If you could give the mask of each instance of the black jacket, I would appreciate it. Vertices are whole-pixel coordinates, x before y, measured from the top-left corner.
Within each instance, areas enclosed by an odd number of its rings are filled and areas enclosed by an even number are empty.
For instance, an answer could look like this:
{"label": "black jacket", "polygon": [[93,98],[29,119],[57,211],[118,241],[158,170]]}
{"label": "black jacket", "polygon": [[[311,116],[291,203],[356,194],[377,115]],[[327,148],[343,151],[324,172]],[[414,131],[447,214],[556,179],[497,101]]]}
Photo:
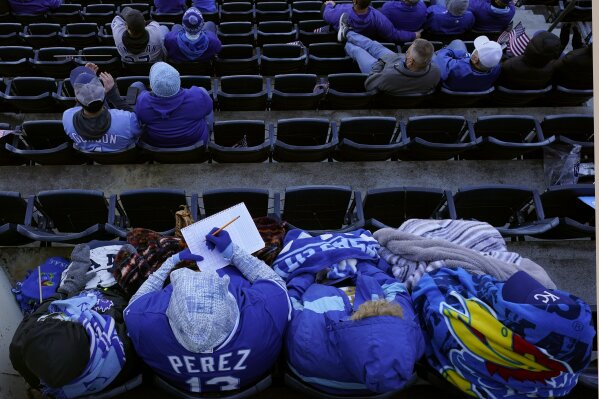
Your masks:
{"label": "black jacket", "polygon": [[593,89],[593,66],[592,47],[590,46],[571,51],[557,61],[555,67],[554,84],[562,86],[572,89]]}

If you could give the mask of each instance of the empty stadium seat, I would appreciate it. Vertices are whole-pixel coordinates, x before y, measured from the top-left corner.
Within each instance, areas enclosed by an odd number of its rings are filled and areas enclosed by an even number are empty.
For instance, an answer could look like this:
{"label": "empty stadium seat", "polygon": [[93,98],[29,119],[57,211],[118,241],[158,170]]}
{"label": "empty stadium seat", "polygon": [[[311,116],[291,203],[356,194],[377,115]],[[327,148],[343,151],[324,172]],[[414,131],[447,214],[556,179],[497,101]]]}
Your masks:
{"label": "empty stadium seat", "polygon": [[23,28],[21,24],[14,22],[0,22],[0,42],[3,43],[3,46],[19,46],[23,45],[23,41],[21,35]]}
{"label": "empty stadium seat", "polygon": [[167,62],[175,68],[182,75],[202,75],[213,76],[212,60],[204,61],[198,61],[190,62],[192,61],[179,62],[168,60]]}
{"label": "empty stadium seat", "polygon": [[53,97],[59,108],[63,110],[76,106],[76,100],[73,87],[69,79],[65,79],[59,82],[57,90],[53,95]]}
{"label": "empty stadium seat", "polygon": [[558,115],[546,115],[541,123],[542,132],[546,137],[555,136],[557,142],[573,145],[581,145],[581,156],[591,159],[594,159],[594,120],[593,115],[575,114],[560,114]]}
{"label": "empty stadium seat", "polygon": [[251,22],[221,22],[217,27],[217,35],[222,44],[247,44],[254,45],[255,41],[255,35],[254,28]]}
{"label": "empty stadium seat", "polygon": [[260,57],[261,72],[263,75],[272,76],[279,74],[304,73],[306,66],[306,57],[305,48],[298,45],[288,44],[267,44],[263,45]]}
{"label": "empty stadium seat", "polygon": [[225,2],[220,7],[220,22],[236,22],[240,21],[247,22],[253,22],[253,8],[252,3],[248,2]]}
{"label": "empty stadium seat", "polygon": [[294,24],[289,21],[268,21],[266,22],[260,22],[257,24],[256,37],[257,45],[262,46],[265,44],[288,43],[296,40],[297,36],[297,31]]}
{"label": "empty stadium seat", "polygon": [[484,100],[489,98],[494,91],[494,87],[481,91],[471,91],[467,92],[463,91],[457,91],[451,90],[441,85],[440,88],[433,98],[433,104],[440,107],[447,107],[448,105],[454,108],[461,108],[472,107]]}
{"label": "empty stadium seat", "polygon": [[292,119],[282,119],[278,120],[276,130],[276,138],[273,148],[273,159],[278,162],[318,162],[330,160],[332,152],[337,144],[336,126],[335,123],[323,118],[294,118]]}
{"label": "empty stadium seat", "polygon": [[328,23],[321,19],[317,19],[313,20],[304,20],[298,22],[298,38],[306,47],[313,43],[335,42],[337,39],[337,32],[331,29],[324,32],[314,32],[317,28],[328,27]]}
{"label": "empty stadium seat", "polygon": [[98,38],[100,31],[98,25],[95,23],[71,23],[63,26],[63,29],[60,35],[66,46],[78,48],[96,46],[100,43]]}
{"label": "empty stadium seat", "polygon": [[95,64],[102,70],[111,73],[114,77],[119,76],[122,70],[121,58],[116,47],[112,46],[97,46],[95,47],[86,47],[81,50],[82,57],[75,58],[75,64],[83,66],[90,61]]}
{"label": "empty stadium seat", "polygon": [[491,100],[494,105],[508,107],[526,106],[530,104],[534,101],[545,96],[545,95],[551,91],[552,86],[550,85],[542,89],[534,90],[523,90],[509,89],[502,86],[497,86],[491,96]]}
{"label": "empty stadium seat", "polygon": [[35,71],[40,75],[61,79],[68,75],[75,65],[73,58],[65,57],[54,57],[58,55],[78,55],[78,51],[73,47],[46,47],[35,51],[34,58],[30,61]]}
{"label": "empty stadium seat", "polygon": [[185,164],[202,163],[207,161],[209,157],[209,154],[207,150],[207,143],[202,141],[189,146],[172,148],[164,148],[156,147],[140,141],[137,146],[142,149],[144,155],[147,160],[163,164]]}
{"label": "empty stadium seat", "polygon": [[398,151],[404,144],[397,141],[398,137],[397,128],[397,120],[393,117],[352,117],[341,119],[339,126],[338,135],[339,142],[337,147],[333,154],[334,159],[340,161],[384,161],[391,158],[395,158]]}
{"label": "empty stadium seat", "polygon": [[225,163],[234,162],[238,163],[253,162],[262,162],[270,160],[270,151],[273,139],[273,133],[271,129],[267,129],[263,120],[230,120],[228,121],[218,121],[214,123],[213,135],[213,139],[209,144],[209,148],[212,160],[221,163]]}
{"label": "empty stadium seat", "polygon": [[154,62],[131,62],[122,60],[122,64],[124,69],[124,73],[128,75],[139,75],[137,76],[149,75],[150,70]]}
{"label": "empty stadium seat", "polygon": [[593,89],[573,89],[558,85],[542,99],[542,105],[549,106],[581,106],[593,97]]}
{"label": "empty stadium seat", "polygon": [[472,149],[476,146],[471,125],[464,117],[458,116],[420,116],[418,117],[410,117],[407,121],[401,123],[402,138],[401,141],[407,144],[398,154],[399,159],[404,160],[441,160],[454,159],[460,154],[467,150]]}
{"label": "empty stadium seat", "polygon": [[26,244],[32,241],[19,233],[17,227],[20,224],[27,224],[26,216],[27,204],[18,192],[6,191],[0,191],[0,246],[9,246]]}
{"label": "empty stadium seat", "polygon": [[[0,138],[0,165],[20,165],[24,163],[24,160],[20,157],[17,156],[6,150],[5,146],[8,144],[12,145],[16,145],[16,144],[20,138],[19,136],[20,134],[16,129],[14,134],[7,134]],[[5,130],[11,130],[11,126],[6,123],[0,123],[0,129]],[[0,83],[0,88],[2,86]],[[2,98],[0,95],[0,99]]]}
{"label": "empty stadium seat", "polygon": [[260,70],[258,61],[259,57],[259,49],[255,49],[251,44],[231,44],[229,45],[223,45],[220,52],[216,56],[214,60],[214,65],[216,76],[238,75],[259,74]]}
{"label": "empty stadium seat", "polygon": [[153,9],[151,12],[151,19],[156,21],[162,24],[163,22],[178,23],[180,24],[182,20],[184,13],[184,11],[168,13],[161,13],[157,12]]}
{"label": "empty stadium seat", "polygon": [[360,72],[357,64],[346,54],[343,43],[315,43],[308,46],[308,72],[320,75],[326,75],[338,73],[345,73]]}
{"label": "empty stadium seat", "polygon": [[53,93],[57,92],[57,84],[54,78],[38,77],[15,77],[8,83],[4,100],[22,112],[50,112],[55,111],[56,107],[53,98]]}
{"label": "empty stadium seat", "polygon": [[87,4],[83,9],[81,13],[82,17],[85,22],[89,22],[94,23],[100,25],[111,22],[115,15],[116,10],[116,6],[113,4]]}
{"label": "empty stadium seat", "polygon": [[23,41],[34,48],[41,48],[59,45],[61,40],[59,35],[62,28],[60,24],[50,23],[36,23],[25,26],[21,35]]}
{"label": "empty stadium seat", "polygon": [[[273,212],[269,212],[269,191],[266,189],[244,188],[229,188],[225,189],[206,190],[202,194],[203,207],[199,207],[202,211],[202,217],[207,217],[233,206],[241,202],[245,204],[250,214],[253,218],[267,216]],[[278,192],[276,196],[278,199]]]}
{"label": "empty stadium seat", "polygon": [[313,74],[289,74],[287,75],[277,75],[273,78],[273,82],[271,94],[271,108],[275,110],[301,110],[316,109],[324,95],[324,90],[320,90],[314,89],[318,80],[317,76]]}
{"label": "empty stadium seat", "polygon": [[267,102],[269,81],[264,82],[263,76],[249,75],[238,75],[236,76],[225,76],[220,79],[220,87],[217,92],[218,106],[220,110],[265,110]]}
{"label": "empty stadium seat", "polygon": [[105,23],[100,29],[99,38],[98,36],[99,40],[101,46],[111,46],[115,44],[114,39],[113,33],[112,32],[112,28],[110,23]]}
{"label": "empty stadium seat", "polygon": [[270,1],[266,2],[256,2],[255,7],[255,17],[258,24],[262,22],[269,21],[288,21],[290,18],[290,8],[287,2],[281,1]]}
{"label": "empty stadium seat", "polygon": [[316,20],[322,18],[321,12],[322,2],[318,1],[292,1],[291,7],[292,9],[292,21],[295,23],[306,20]]}
{"label": "empty stadium seat", "polygon": [[34,58],[34,52],[32,47],[22,46],[0,46],[0,76],[6,77],[17,76],[26,76],[31,73],[31,69],[29,65],[29,60]]}
{"label": "empty stadium seat", "polygon": [[375,106],[379,108],[418,108],[427,107],[436,94],[434,89],[429,92],[425,93],[406,94],[400,95],[394,95],[380,91],[375,98]]}
{"label": "empty stadium seat", "polygon": [[328,86],[324,100],[321,107],[325,109],[366,109],[370,108],[377,92],[376,90],[366,90],[364,84],[369,75],[358,73],[339,73],[327,75]]}
{"label": "empty stadium seat", "polygon": [[81,11],[83,8],[81,4],[67,4],[63,3],[56,9],[52,10],[47,14],[48,18],[48,22],[57,23],[63,25],[71,23],[76,23],[81,22]]}

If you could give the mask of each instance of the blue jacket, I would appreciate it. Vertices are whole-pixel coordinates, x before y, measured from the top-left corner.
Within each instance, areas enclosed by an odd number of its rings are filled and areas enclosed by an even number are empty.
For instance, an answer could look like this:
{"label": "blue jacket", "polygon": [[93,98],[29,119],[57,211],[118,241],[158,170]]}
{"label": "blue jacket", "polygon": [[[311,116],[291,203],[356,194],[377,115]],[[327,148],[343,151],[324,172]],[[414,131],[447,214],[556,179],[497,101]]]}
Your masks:
{"label": "blue jacket", "polygon": [[192,0],[192,6],[199,9],[202,13],[207,12],[211,13],[217,11],[216,4],[216,0]]}
{"label": "blue jacket", "polygon": [[188,89],[182,89],[175,95],[171,97],[159,97],[150,92],[145,91],[140,94],[136,103],[135,112],[141,124],[146,128],[142,137],[142,141],[153,146],[167,148],[181,147],[192,145],[202,140],[206,143],[209,134],[206,118],[213,110],[212,100],[204,88],[192,87]]}
{"label": "blue jacket", "polygon": [[323,14],[323,19],[332,26],[335,30],[339,30],[339,19],[342,13],[349,13],[349,23],[355,32],[359,33],[372,39],[391,42],[402,42],[413,41],[416,37],[414,32],[399,30],[396,29],[386,16],[379,11],[371,7],[368,8],[368,12],[364,14],[356,14],[351,4],[336,4],[334,7],[329,4],[325,6]]}
{"label": "blue jacket", "polygon": [[396,29],[415,32],[422,29],[426,20],[427,8],[423,1],[420,1],[414,5],[408,4],[401,0],[386,1],[380,9],[381,13],[388,18]]}
{"label": "blue jacket", "polygon": [[471,11],[467,11],[461,16],[455,16],[449,13],[446,8],[440,5],[428,6],[427,12],[427,16],[424,29],[429,32],[438,35],[459,35],[467,31],[471,30],[475,22],[474,16]]}
{"label": "blue jacket", "polygon": [[[293,306],[292,317],[285,341],[288,367],[304,382],[329,393],[342,395],[392,391],[401,389],[412,378],[414,365],[424,352],[423,336],[414,313],[410,297],[403,285],[387,274],[389,266],[372,251],[378,244],[366,230],[337,234],[327,234],[312,238],[304,232],[296,229],[289,232],[285,237],[284,248],[273,264],[275,271],[286,278],[289,295]],[[357,259],[355,272],[347,276],[346,285],[355,286],[355,298],[352,303],[343,290],[329,285],[315,283],[318,272],[331,266],[331,262],[340,262],[348,259]],[[376,299],[385,299],[399,304],[403,309],[403,318],[388,316],[374,316],[355,321],[348,320],[363,302]]]}
{"label": "blue jacket", "polygon": [[58,8],[62,4],[62,0],[8,0],[12,13],[17,14],[42,14],[54,9]]}
{"label": "blue jacket", "polygon": [[189,40],[181,26],[177,24],[165,37],[164,43],[169,59],[177,62],[196,61],[210,61],[220,50],[222,45],[216,34],[210,31],[202,31],[197,39],[193,41]]}
{"label": "blue jacket", "polygon": [[155,11],[159,13],[176,13],[182,11],[186,9],[186,4],[185,0],[154,0]]}
{"label": "blue jacket", "polygon": [[76,149],[87,151],[106,152],[111,152],[125,149],[131,145],[136,143],[141,133],[141,129],[138,123],[136,115],[132,112],[115,109],[110,109],[111,119],[111,124],[107,132],[99,140],[85,140],[76,132],[73,122],[73,115],[78,111],[82,109],[79,105],[64,111],[62,121],[65,132],[74,143]]}
{"label": "blue jacket", "polygon": [[499,32],[505,30],[513,18],[515,13],[515,8],[514,4],[510,2],[506,8],[498,8],[492,5],[489,0],[470,0],[469,5],[469,9],[473,14],[475,18],[474,30],[486,32]]}
{"label": "blue jacket", "polygon": [[488,71],[484,72],[476,70],[470,63],[470,54],[463,51],[455,51],[447,47],[436,52],[433,60],[437,65],[441,72],[441,80],[444,86],[451,90],[458,91],[484,91],[492,87],[499,76],[501,68],[500,63]]}

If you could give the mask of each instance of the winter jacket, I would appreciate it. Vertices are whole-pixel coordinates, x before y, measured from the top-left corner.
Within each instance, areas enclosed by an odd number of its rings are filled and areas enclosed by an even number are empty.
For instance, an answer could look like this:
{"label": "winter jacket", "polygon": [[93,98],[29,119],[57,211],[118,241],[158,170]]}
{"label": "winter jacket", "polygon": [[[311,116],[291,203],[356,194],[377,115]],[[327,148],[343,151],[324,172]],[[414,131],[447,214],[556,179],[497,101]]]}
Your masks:
{"label": "winter jacket", "polygon": [[396,29],[386,16],[370,6],[365,14],[357,14],[353,9],[352,4],[337,4],[333,7],[328,3],[323,10],[323,19],[332,26],[334,30],[338,30],[340,16],[344,13],[349,13],[348,22],[354,31],[375,40],[391,42],[402,42],[413,41],[416,37],[415,33]]}
{"label": "winter jacket", "polygon": [[210,31],[205,31],[200,32],[200,36],[196,40],[192,41],[186,36],[184,31],[180,25],[176,25],[165,37],[164,43],[169,59],[177,62],[196,61],[210,61],[220,50],[222,45],[216,34]]}
{"label": "winter jacket", "polygon": [[192,145],[200,141],[206,142],[208,138],[208,128],[205,117],[212,112],[213,106],[212,100],[204,88],[192,87],[188,89],[180,89],[178,93],[171,97],[159,97],[150,92],[145,91],[140,94],[137,101],[135,111],[140,122],[146,128],[141,140],[153,146],[174,148]]}
{"label": "winter jacket", "polygon": [[447,47],[436,52],[433,60],[439,68],[441,73],[441,80],[444,86],[453,91],[485,91],[492,87],[499,76],[501,68],[500,64],[487,71],[480,71],[475,69],[470,62],[470,54],[463,51],[455,51]]}
{"label": "winter jacket", "polygon": [[381,13],[388,18],[396,29],[415,32],[423,28],[426,18],[427,8],[423,1],[420,1],[414,5],[409,4],[402,0],[386,1],[380,9]]}
{"label": "winter jacket", "polygon": [[166,56],[166,51],[163,44],[165,31],[157,22],[153,21],[146,25],[146,30],[149,35],[149,40],[146,49],[140,53],[134,54],[127,49],[123,42],[123,35],[127,29],[125,21],[118,15],[114,17],[111,27],[116,47],[123,61],[130,62],[154,62],[163,60]]}
{"label": "winter jacket", "polygon": [[186,4],[185,0],[154,0],[155,12],[160,13],[175,13],[186,10]]}
{"label": "winter jacket", "polygon": [[593,88],[593,65],[592,46],[590,46],[571,51],[556,61],[555,67],[554,84],[566,87],[572,89],[579,89],[584,90]]}
{"label": "winter jacket", "polygon": [[13,14],[43,14],[51,10],[58,8],[62,4],[62,0],[8,0],[9,5],[11,10]]}
{"label": "winter jacket", "polygon": [[405,56],[395,53],[384,56],[373,65],[373,71],[368,77],[365,82],[365,86],[366,90],[373,90],[373,89],[393,95],[399,95],[421,93],[426,93],[435,89],[440,79],[440,75],[439,68],[433,62],[422,71],[415,72],[408,69],[405,65]]}
{"label": "winter jacket", "polygon": [[424,25],[424,30],[435,35],[460,35],[472,29],[475,23],[474,16],[471,11],[466,11],[462,16],[454,16],[444,7],[440,5],[433,5],[428,7],[426,21]]}
{"label": "winter jacket", "polygon": [[474,16],[475,20],[473,30],[484,32],[500,32],[505,30],[512,20],[515,14],[515,8],[514,4],[510,2],[506,8],[498,8],[492,5],[490,0],[469,0],[469,9]]}

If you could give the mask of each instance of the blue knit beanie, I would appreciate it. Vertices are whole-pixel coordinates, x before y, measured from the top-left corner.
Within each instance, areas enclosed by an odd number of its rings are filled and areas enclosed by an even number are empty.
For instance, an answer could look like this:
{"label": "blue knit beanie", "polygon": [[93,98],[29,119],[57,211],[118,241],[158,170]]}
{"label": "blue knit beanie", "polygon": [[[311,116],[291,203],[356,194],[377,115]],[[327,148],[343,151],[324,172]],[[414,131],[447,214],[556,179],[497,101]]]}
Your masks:
{"label": "blue knit beanie", "polygon": [[194,7],[190,7],[184,14],[182,22],[183,27],[186,33],[193,35],[197,35],[203,28],[204,24],[204,20],[200,10]]}
{"label": "blue knit beanie", "polygon": [[171,97],[178,93],[180,88],[180,74],[175,68],[164,62],[158,62],[151,66],[149,77],[151,89],[154,94],[159,97]]}

